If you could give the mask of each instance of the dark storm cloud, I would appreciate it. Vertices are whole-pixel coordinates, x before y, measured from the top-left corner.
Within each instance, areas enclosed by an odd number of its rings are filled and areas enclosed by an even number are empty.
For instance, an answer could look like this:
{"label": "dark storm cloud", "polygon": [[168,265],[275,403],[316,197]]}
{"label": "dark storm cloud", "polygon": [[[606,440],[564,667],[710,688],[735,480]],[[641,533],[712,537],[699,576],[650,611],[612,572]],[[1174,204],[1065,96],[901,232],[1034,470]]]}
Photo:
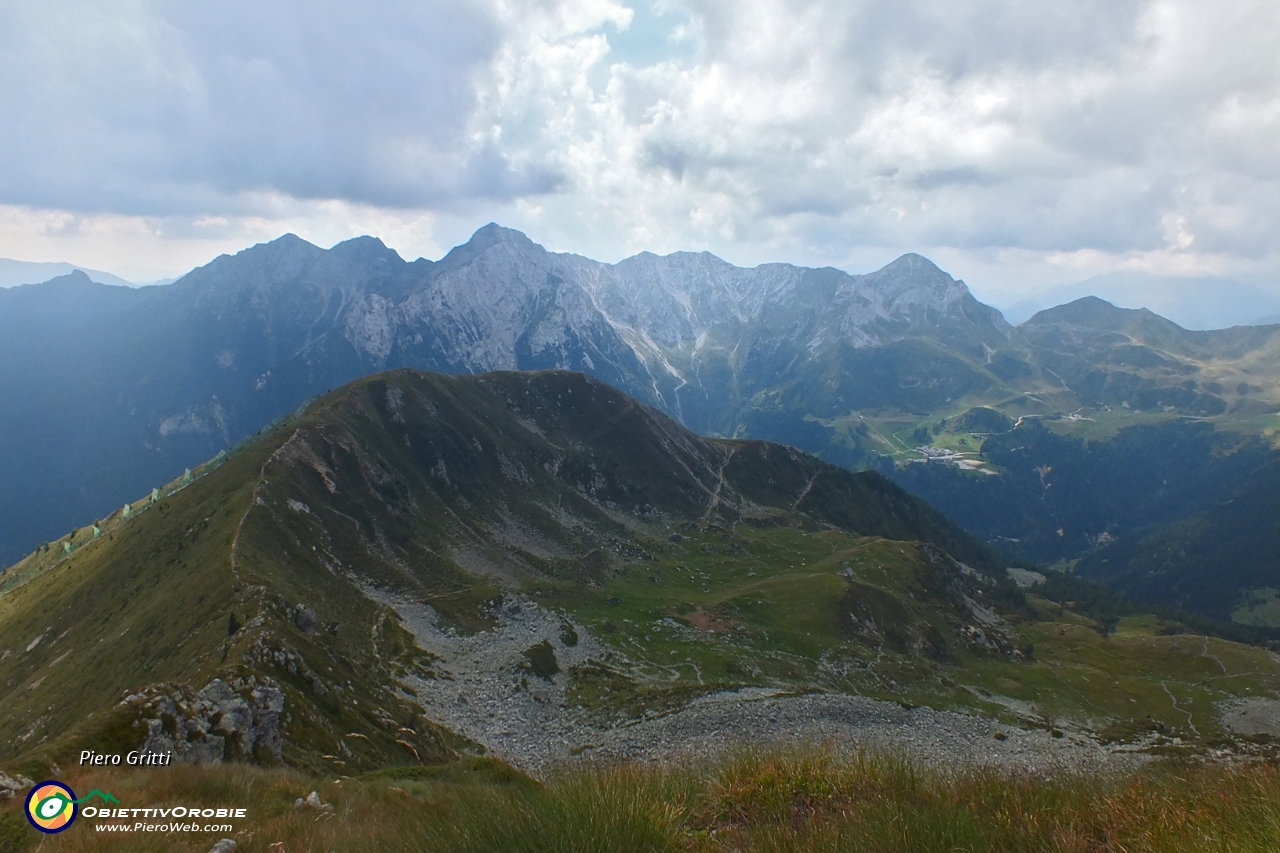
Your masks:
{"label": "dark storm cloud", "polygon": [[431,206],[462,196],[506,198],[554,185],[555,175],[516,171],[494,147],[468,138],[468,121],[475,107],[474,74],[485,67],[500,43],[497,25],[474,6],[443,0],[373,3],[283,1],[79,3],[55,2],[8,4],[0,14],[0,109],[8,131],[0,139],[0,201],[44,207],[138,213],[226,211],[242,193],[265,192],[300,198],[338,198],[384,206]]}
{"label": "dark storm cloud", "polygon": [[[742,259],[842,263],[867,246],[880,253],[944,250],[988,259],[1007,252],[1043,264],[1082,263],[1093,273],[1123,263],[1154,271],[1244,270],[1270,276],[1280,264],[1275,238],[1280,211],[1280,7],[1271,0],[693,0],[426,0],[208,3],[126,0],[110,4],[55,0],[0,9],[0,245],[21,245],[26,234],[117,233],[215,235],[226,242],[296,228],[328,236],[389,227],[426,252],[436,223],[450,221],[448,239],[464,237],[474,223],[497,219],[531,230],[558,247],[615,258],[634,251],[704,248]],[[66,211],[153,215],[147,222],[70,221]]]}

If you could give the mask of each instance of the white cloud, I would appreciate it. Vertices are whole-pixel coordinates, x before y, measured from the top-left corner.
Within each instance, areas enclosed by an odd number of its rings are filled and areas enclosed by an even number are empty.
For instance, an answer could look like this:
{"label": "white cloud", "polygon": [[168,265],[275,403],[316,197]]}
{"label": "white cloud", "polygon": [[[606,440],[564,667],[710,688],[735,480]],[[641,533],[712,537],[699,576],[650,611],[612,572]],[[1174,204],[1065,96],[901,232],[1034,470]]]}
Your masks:
{"label": "white cloud", "polygon": [[355,235],[376,234],[408,260],[440,257],[452,244],[435,239],[437,217],[430,212],[391,210],[339,200],[303,201],[277,196],[255,200],[264,215],[148,216],[43,210],[0,204],[0,257],[37,261],[55,257],[86,267],[105,268],[133,282],[143,283],[181,274],[222,254],[236,252],[252,244],[271,240],[285,233],[294,233],[325,248]]}
{"label": "white cloud", "polygon": [[340,0],[204,4],[135,0],[114,6],[47,1],[0,13],[0,94],[0,111],[17,131],[0,139],[0,198],[34,223],[67,215],[167,223],[150,238],[205,248],[207,230],[229,241],[288,227],[333,239],[366,227],[409,255],[450,244],[490,218],[522,228],[552,247],[615,259],[636,250],[709,249],[738,262],[788,260],[863,269],[911,249],[945,260],[958,275],[1039,281],[1117,269],[1275,277],[1280,265],[1274,238],[1280,214],[1280,6],[1266,0],[1083,0],[1077,3],[974,0],[478,0],[469,4],[404,0],[375,7]]}

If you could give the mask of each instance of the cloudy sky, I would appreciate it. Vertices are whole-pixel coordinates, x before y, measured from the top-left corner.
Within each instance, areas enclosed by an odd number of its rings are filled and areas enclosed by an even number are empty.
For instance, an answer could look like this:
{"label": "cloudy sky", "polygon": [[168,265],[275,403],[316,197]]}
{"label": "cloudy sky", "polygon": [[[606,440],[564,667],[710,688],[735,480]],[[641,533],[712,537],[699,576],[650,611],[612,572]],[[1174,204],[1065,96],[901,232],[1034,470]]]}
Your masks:
{"label": "cloudy sky", "polygon": [[548,247],[612,261],[641,250],[708,249],[742,265],[779,260],[867,271],[906,251],[922,252],[979,288],[1012,290],[1121,270],[1276,281],[1280,257],[1280,5],[1273,0],[669,0],[224,0],[204,4],[186,0],[43,0],[0,6],[0,257],[70,261],[142,280],[166,276],[290,230],[323,246],[362,233],[376,234],[406,257],[437,257],[491,219],[520,229]]}

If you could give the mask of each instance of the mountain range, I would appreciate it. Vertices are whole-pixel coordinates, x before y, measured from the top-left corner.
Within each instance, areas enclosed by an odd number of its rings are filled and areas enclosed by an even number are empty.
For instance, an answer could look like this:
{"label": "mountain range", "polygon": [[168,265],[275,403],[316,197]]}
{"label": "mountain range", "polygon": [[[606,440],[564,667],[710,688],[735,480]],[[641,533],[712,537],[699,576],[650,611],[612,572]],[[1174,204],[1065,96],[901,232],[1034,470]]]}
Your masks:
{"label": "mountain range", "polygon": [[92,281],[107,285],[124,286],[134,286],[133,283],[111,273],[61,262],[31,262],[0,258],[0,288],[43,282],[53,278],[68,275],[78,271],[89,277]]}
{"label": "mountain range", "polygon": [[751,740],[783,716],[799,731],[845,731],[860,720],[893,717],[895,738],[914,734],[909,720],[939,721],[979,741],[1098,761],[1134,749],[1253,748],[1223,704],[1276,690],[1280,666],[1267,650],[1195,634],[1176,621],[1135,613],[1108,627],[1060,602],[1018,589],[998,556],[923,502],[872,471],[853,473],[780,444],[699,437],[663,414],[580,372],[532,371],[453,376],[398,369],[346,384],[228,453],[33,552],[7,572],[0,585],[0,758],[9,772],[41,778],[87,750],[106,754],[141,749],[173,755],[175,763],[281,762],[316,775],[349,776],[396,765],[439,765],[480,751],[535,773],[578,756],[661,756],[697,746],[710,721]]}
{"label": "mountain range", "polygon": [[1016,329],[928,260],[911,254],[868,276],[774,264],[744,270],[706,254],[641,255],[611,265],[545,250],[519,233],[490,224],[439,261],[406,262],[375,238],[357,238],[325,251],[290,235],[216,260],[168,286],[133,290],[98,285],[79,271],[39,285],[0,290],[0,433],[12,451],[0,459],[0,562],[8,562],[81,520],[103,514],[136,493],[236,444],[319,393],[377,370],[408,366],[447,373],[550,368],[581,370],[622,389],[703,434],[780,440],[854,469],[911,447],[901,434],[925,417],[958,413],[977,403],[1002,404],[1014,414],[1068,412],[1082,405],[1120,403],[1202,416],[1250,405],[1263,412],[1280,402],[1280,390],[1266,377],[1276,373],[1278,329],[1154,335],[1122,345],[1107,321],[1048,313]]}
{"label": "mountain range", "polygon": [[1093,296],[1037,313],[1017,328],[1039,365],[1088,404],[1080,410],[1040,416],[978,406],[960,417],[936,418],[917,430],[920,440],[966,454],[958,466],[880,461],[879,467],[901,485],[934,504],[977,536],[1027,560],[1064,567],[1140,600],[1193,609],[1216,618],[1280,624],[1271,606],[1243,608],[1246,601],[1265,605],[1280,581],[1280,532],[1271,515],[1279,461],[1277,326],[1243,326],[1211,331],[1189,331],[1144,309],[1121,309]]}
{"label": "mountain range", "polygon": [[[80,273],[0,293],[0,419],[7,444],[22,451],[5,457],[0,560],[9,561],[76,519],[103,513],[128,495],[227,448],[319,393],[382,368],[410,366],[450,373],[553,367],[584,370],[663,409],[703,433],[781,437],[823,430],[785,397],[809,394],[795,374],[833,372],[847,349],[867,358],[870,371],[910,373],[909,359],[957,361],[944,347],[962,347],[976,356],[1004,339],[1008,330],[997,312],[977,304],[961,285],[914,255],[868,277],[779,265],[741,271],[708,255],[639,256],[614,266],[547,252],[518,233],[490,225],[440,261],[406,263],[374,238],[356,239],[324,251],[292,236],[214,261],[167,287],[133,290],[99,286]],[[957,363],[955,377],[927,383],[850,383],[819,393],[829,415],[856,405],[928,405],[962,393],[976,378]],[[913,329],[946,340],[943,350],[917,344]]]}
{"label": "mountain range", "polygon": [[[1244,495],[1267,495],[1280,401],[1280,325],[1192,332],[1144,309],[1121,309],[1093,296],[1040,312],[1015,328],[927,259],[910,254],[867,276],[774,264],[743,270],[706,253],[642,254],[613,265],[544,250],[520,233],[491,224],[440,260],[406,262],[375,238],[358,238],[325,251],[291,235],[214,261],[169,286],[135,289],[98,285],[81,272],[0,292],[0,430],[7,451],[0,459],[0,563],[8,563],[254,436],[319,394],[382,369],[407,367],[455,375],[501,369],[571,369],[595,376],[704,435],[779,441],[854,471],[873,466],[951,515],[980,539],[1024,561],[1058,562],[1134,596],[1228,618],[1244,600],[1270,602],[1273,536],[1263,523],[1229,553],[1209,546],[1240,515],[1224,509]],[[1168,559],[1191,532],[1197,530],[1196,558]],[[1265,603],[1238,618],[1280,625]],[[1199,423],[1198,438],[1182,440],[1179,421]],[[1166,439],[1175,451],[1156,461]]]}
{"label": "mountain range", "polygon": [[[884,539],[961,557],[986,571],[985,588],[1012,590],[987,550],[944,517],[872,471],[854,474],[779,445],[700,438],[656,411],[581,373],[511,372],[458,377],[397,370],[349,384],[237,451],[30,555],[7,574],[0,599],[0,678],[7,687],[0,722],[0,759],[32,751],[61,760],[82,748],[130,750],[149,743],[191,761],[257,757],[316,768],[368,769],[410,759],[439,760],[468,741],[428,720],[402,684],[433,694],[449,662],[410,636],[415,615],[427,614],[439,641],[496,627],[508,605],[524,600],[539,616],[503,680],[519,673],[520,652],[546,641],[571,659],[575,648],[599,650],[581,678],[633,678],[633,667],[590,641],[604,621],[590,617],[601,608],[615,620],[665,595],[674,614],[714,609],[710,587],[773,596],[788,584],[809,588],[824,611],[835,607],[821,595],[849,584],[834,573],[790,572],[780,584],[768,577],[798,562],[793,542],[821,531],[867,545]],[[940,565],[961,611],[926,615],[937,655],[962,653],[974,615],[959,594],[987,602],[989,595],[948,557]],[[701,683],[726,663],[723,649],[702,660]],[[732,671],[714,681],[759,681]],[[759,566],[758,581],[740,565],[744,559]],[[907,645],[911,627],[896,625]],[[682,646],[698,647],[695,630]]]}

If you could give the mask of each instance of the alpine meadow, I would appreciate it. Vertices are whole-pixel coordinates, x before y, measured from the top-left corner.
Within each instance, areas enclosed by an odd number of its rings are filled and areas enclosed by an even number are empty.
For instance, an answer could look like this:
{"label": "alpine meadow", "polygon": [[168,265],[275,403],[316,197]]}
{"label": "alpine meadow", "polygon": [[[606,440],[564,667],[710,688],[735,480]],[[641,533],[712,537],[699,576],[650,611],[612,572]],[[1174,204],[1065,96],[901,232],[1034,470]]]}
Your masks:
{"label": "alpine meadow", "polygon": [[840,853],[1165,853],[1280,850],[1280,255],[1276,252],[1280,7],[1257,0],[1080,2],[503,0],[200,4],[149,0],[114,7],[53,0],[0,14],[0,562],[0,851],[185,851],[189,853]]}

